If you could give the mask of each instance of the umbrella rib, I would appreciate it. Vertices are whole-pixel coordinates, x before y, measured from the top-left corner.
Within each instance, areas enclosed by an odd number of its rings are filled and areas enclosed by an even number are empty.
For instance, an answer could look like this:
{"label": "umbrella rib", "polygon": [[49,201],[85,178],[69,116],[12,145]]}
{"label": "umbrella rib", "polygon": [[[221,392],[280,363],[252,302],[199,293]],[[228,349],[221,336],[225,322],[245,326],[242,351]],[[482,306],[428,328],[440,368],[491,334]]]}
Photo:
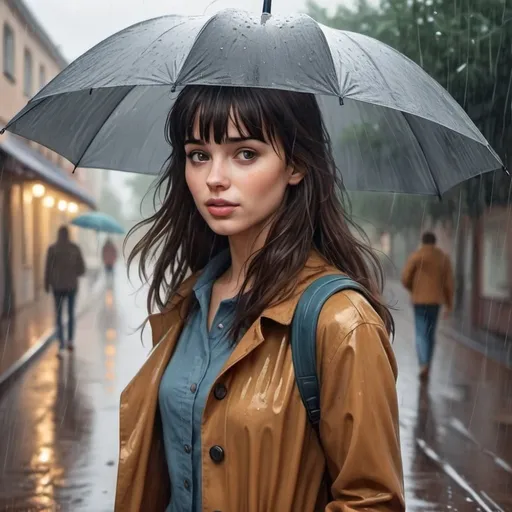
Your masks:
{"label": "umbrella rib", "polygon": [[75,165],[73,172],[79,167],[82,160],[92,144],[95,141],[98,134],[106,123],[108,121],[119,106],[126,98],[130,92],[134,90],[136,86],[130,86],[127,91],[125,95],[117,102],[103,122],[99,127],[95,134],[88,143],[85,148],[80,157]]}
{"label": "umbrella rib", "polygon": [[366,49],[358,42],[354,38],[350,36],[348,32],[344,32],[344,35],[364,53],[373,65],[375,70],[378,72],[386,86],[387,86],[388,90],[393,98],[394,100],[394,92],[383,73],[379,68],[376,63],[374,59]]}
{"label": "umbrella rib", "polygon": [[31,103],[31,104],[30,108],[25,111],[19,118],[14,118],[7,123],[7,125],[1,130],[9,130],[9,127],[14,123],[12,122],[17,122],[21,119],[27,114],[37,107],[49,97],[44,97],[42,98],[29,103]]}
{"label": "umbrella rib", "polygon": [[141,54],[135,62],[134,60],[134,64],[141,60],[142,59],[144,55],[154,43],[163,38],[165,35],[186,23],[184,22],[186,21],[180,21],[180,22],[168,29],[163,32],[149,43]]}
{"label": "umbrella rib", "polygon": [[[403,114],[404,112],[437,124],[462,136],[470,139],[481,144],[485,143],[475,134],[471,136],[447,125],[419,114],[410,110],[405,110],[392,105],[387,105],[382,102],[374,102],[376,101],[369,102],[364,100],[354,99],[354,101],[359,101],[388,108],[399,111]],[[393,97],[393,91],[382,72],[376,64],[373,58],[363,46],[350,36],[348,31],[343,31],[344,35],[354,43],[368,58],[373,64],[375,69],[379,74],[385,83]],[[380,43],[389,48],[394,52],[399,54],[402,58],[404,57],[408,60],[417,65],[414,61],[399,52],[394,48],[382,42]],[[432,79],[421,67],[418,68],[428,77]],[[462,112],[470,119],[467,113],[464,109],[461,108]],[[486,140],[485,142],[486,146],[488,144]]]}
{"label": "umbrella rib", "polygon": [[432,180],[436,189],[436,194],[441,201],[442,198],[442,194],[429,162],[428,161],[424,150],[423,145],[419,137],[417,136],[415,131],[405,113],[400,111],[412,134],[417,142],[419,146],[425,163],[428,169]]}
{"label": "umbrella rib", "polygon": [[182,71],[185,69],[188,62],[193,49],[196,43],[200,37],[206,29],[212,22],[214,20],[218,17],[218,13],[216,13],[208,19],[203,25],[195,37],[193,42],[190,47],[190,49],[187,56],[184,60],[180,70],[179,71],[176,76],[176,80],[173,85],[175,88],[177,84],[179,84]]}

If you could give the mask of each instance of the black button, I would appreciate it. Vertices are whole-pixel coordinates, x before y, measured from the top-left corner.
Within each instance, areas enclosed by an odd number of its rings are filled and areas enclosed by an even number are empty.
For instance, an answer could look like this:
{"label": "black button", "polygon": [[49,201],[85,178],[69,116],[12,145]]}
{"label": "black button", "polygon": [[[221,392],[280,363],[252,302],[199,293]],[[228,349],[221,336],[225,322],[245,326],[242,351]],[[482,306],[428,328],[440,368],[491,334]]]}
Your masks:
{"label": "black button", "polygon": [[209,451],[211,459],[216,463],[220,463],[224,460],[224,456],[225,456],[223,448],[221,446],[215,445]]}
{"label": "black button", "polygon": [[214,395],[217,400],[222,400],[226,397],[227,393],[227,389],[225,385],[221,383],[220,383],[215,386],[214,391]]}
{"label": "black button", "polygon": [[188,480],[184,480],[184,485],[185,489],[188,489],[186,490],[190,489],[190,482]]}
{"label": "black button", "polygon": [[195,393],[197,389],[197,386],[194,382],[190,387],[190,391],[193,393]]}
{"label": "black button", "polygon": [[189,445],[185,445],[184,448],[184,449],[187,454],[191,453],[191,447]]}

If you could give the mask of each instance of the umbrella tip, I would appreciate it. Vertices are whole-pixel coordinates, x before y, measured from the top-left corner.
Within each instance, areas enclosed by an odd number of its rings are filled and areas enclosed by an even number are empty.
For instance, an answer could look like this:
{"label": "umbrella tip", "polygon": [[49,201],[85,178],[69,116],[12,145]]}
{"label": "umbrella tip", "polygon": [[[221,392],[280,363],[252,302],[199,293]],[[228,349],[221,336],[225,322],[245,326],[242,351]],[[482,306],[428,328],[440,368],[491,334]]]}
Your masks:
{"label": "umbrella tip", "polygon": [[3,129],[0,129],[0,135],[3,135],[5,132],[6,131],[5,128],[1,128]]}
{"label": "umbrella tip", "polygon": [[503,165],[503,170],[509,177],[510,175],[510,173],[506,165]]}
{"label": "umbrella tip", "polygon": [[263,7],[262,14],[271,14],[271,12],[272,0],[264,0],[263,3]]}

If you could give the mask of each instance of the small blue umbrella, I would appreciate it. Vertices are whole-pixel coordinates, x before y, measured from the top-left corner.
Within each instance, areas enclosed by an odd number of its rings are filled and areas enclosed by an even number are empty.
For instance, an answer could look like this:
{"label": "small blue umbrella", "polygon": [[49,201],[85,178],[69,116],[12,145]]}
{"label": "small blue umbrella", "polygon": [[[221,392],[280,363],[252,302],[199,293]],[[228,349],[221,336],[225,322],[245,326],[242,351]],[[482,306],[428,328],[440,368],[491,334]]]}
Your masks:
{"label": "small blue umbrella", "polygon": [[116,219],[109,215],[99,212],[88,212],[74,218],[71,222],[71,224],[87,229],[96,230],[94,231],[116,234],[124,234],[125,230]]}

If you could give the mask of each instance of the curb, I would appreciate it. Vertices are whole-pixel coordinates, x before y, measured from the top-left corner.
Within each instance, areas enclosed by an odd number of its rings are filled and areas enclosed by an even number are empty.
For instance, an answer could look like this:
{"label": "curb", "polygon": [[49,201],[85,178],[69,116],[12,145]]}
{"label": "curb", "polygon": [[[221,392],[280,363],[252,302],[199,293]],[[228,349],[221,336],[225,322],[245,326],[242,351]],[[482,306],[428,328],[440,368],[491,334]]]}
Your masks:
{"label": "curb", "polygon": [[[28,350],[14,363],[5,371],[0,376],[0,395],[4,391],[15,378],[53,342],[56,338],[56,333],[55,328],[50,328],[42,334],[34,345]],[[91,292],[87,294],[89,298],[82,308],[77,312],[76,317],[77,321],[86,313],[91,309],[95,302],[96,295],[100,293],[104,288],[105,283],[103,279],[99,279],[93,286]]]}
{"label": "curb", "polygon": [[440,330],[442,334],[451,339],[480,354],[490,360],[510,370],[512,367],[511,362],[507,359],[504,360],[500,353],[499,355],[494,351],[486,351],[480,343],[471,338],[454,328],[447,325],[440,324]]}

